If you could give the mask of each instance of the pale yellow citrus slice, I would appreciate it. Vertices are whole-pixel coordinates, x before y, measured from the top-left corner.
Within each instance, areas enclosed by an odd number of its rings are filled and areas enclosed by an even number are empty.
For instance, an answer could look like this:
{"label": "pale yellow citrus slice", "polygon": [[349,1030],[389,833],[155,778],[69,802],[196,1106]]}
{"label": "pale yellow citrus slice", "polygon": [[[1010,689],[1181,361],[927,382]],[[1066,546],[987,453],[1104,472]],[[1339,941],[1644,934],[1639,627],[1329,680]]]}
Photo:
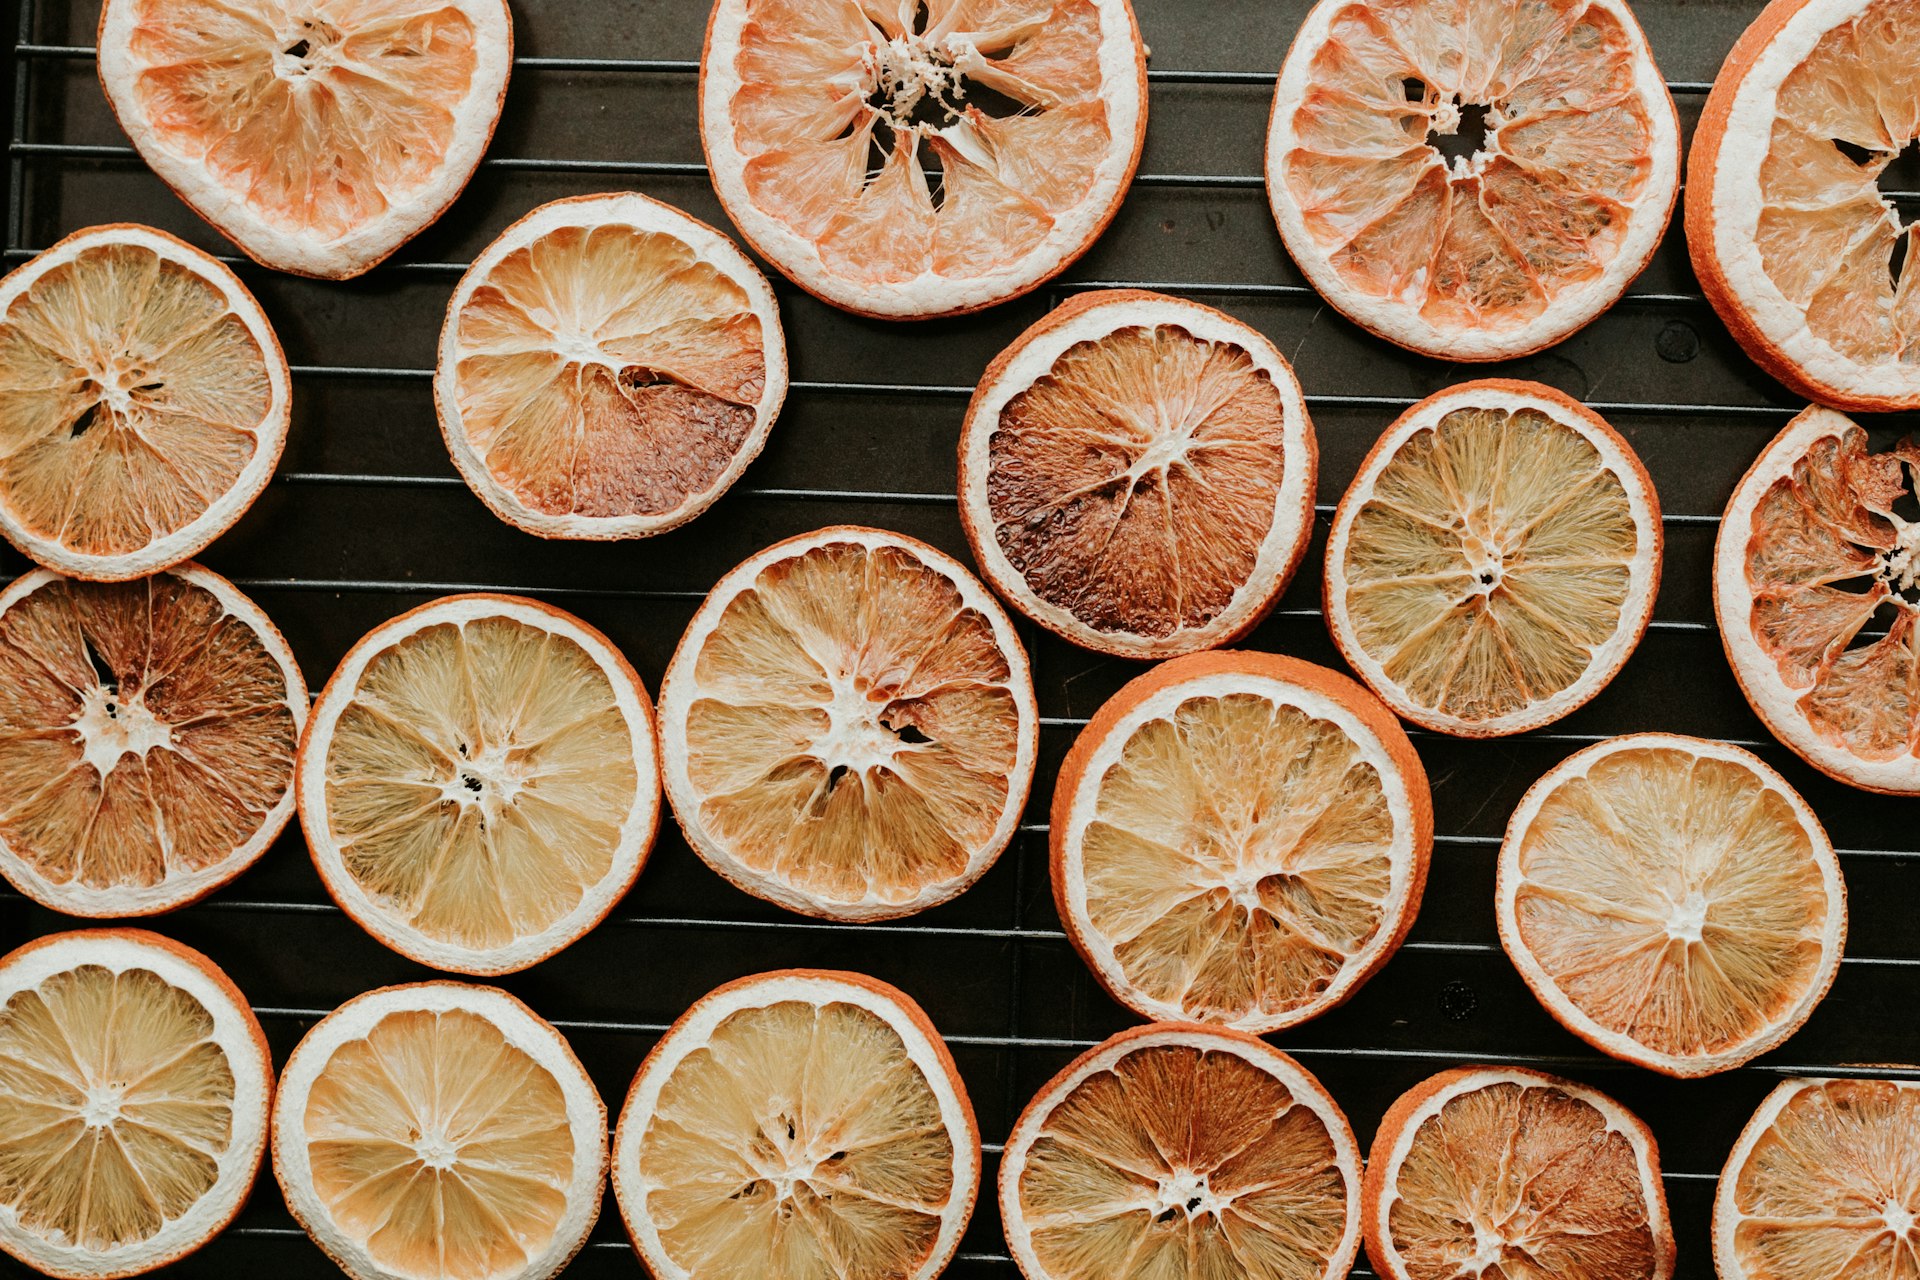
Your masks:
{"label": "pale yellow citrus slice", "polygon": [[151,574],[195,555],[240,518],[268,482],[284,445],[289,421],[289,368],[267,318],[239,280],[211,256],[151,228],[111,224],[74,233],[0,281],[0,532],[30,557],[57,571],[88,579],[119,580]]}
{"label": "pale yellow citrus slice", "polygon": [[1297,381],[1283,356],[1257,330],[1209,307],[1137,289],[1084,293],[1029,328],[987,368],[968,409],[960,447],[961,521],[988,581],[1026,615],[1078,645],[1134,658],[1163,657],[1228,643],[1255,627],[1283,591],[1311,536],[1317,453],[1313,430]]}
{"label": "pale yellow citrus slice", "polygon": [[45,1275],[80,1280],[130,1276],[161,1268],[194,1252],[229,1224],[248,1196],[265,1152],[272,1074],[267,1042],[244,997],[208,957],[145,930],[108,929],[46,935],[0,959],[0,1248]]}
{"label": "pale yellow citrus slice", "polygon": [[296,791],[303,827],[321,879],[342,908],[380,941],[419,962],[462,973],[497,974],[521,970],[565,948],[598,923],[634,882],[656,835],[660,809],[657,751],[651,705],[637,675],[607,638],[573,616],[531,600],[497,594],[445,597],[380,625],[349,652],[317,700],[300,748]]}
{"label": "pale yellow citrus slice", "polygon": [[1003,1221],[1011,1253],[1027,1280],[1340,1280],[1348,1275],[1361,1245],[1361,1154],[1346,1117],[1318,1080],[1288,1056],[1252,1036],[1221,1029],[1162,1023],[1123,1031],[1079,1058],[1041,1089],[1015,1124],[1001,1160],[999,1188]]}
{"label": "pale yellow citrus slice", "polygon": [[102,10],[98,36],[100,78],[110,104],[140,155],[195,211],[263,265],[306,275],[343,279],[363,273],[440,216],[461,192],[482,157],[500,113],[512,60],[512,22],[506,0],[108,0]]}
{"label": "pale yellow citrus slice", "polygon": [[608,1159],[607,1109],[563,1036],[519,1000],[495,988],[439,982],[384,988],[348,1000],[307,1032],[286,1062],[272,1115],[274,1170],[289,1209],[319,1247],[354,1280],[547,1280],[561,1271],[584,1243],[600,1211]]}
{"label": "pale yellow citrus slice", "polygon": [[1668,1214],[1654,1134],[1639,1118],[1609,1096],[1575,1082],[1524,1069],[1483,1066],[1444,1071],[1403,1094],[1382,1119],[1368,1157],[1362,1198],[1367,1255],[1381,1280],[1449,1280],[1465,1276],[1537,1280],[1668,1280],[1675,1274],[1676,1247]]}
{"label": "pale yellow citrus slice", "polygon": [[789,969],[745,978],[710,992],[673,1026],[643,1061],[618,1120],[612,1172],[613,1189],[636,1248],[655,1280],[855,1280],[933,1280],[953,1258],[974,1206],[980,1182],[980,1142],[971,1104],[946,1046],[918,1006],[896,989],[859,974]]}
{"label": "pale yellow citrus slice", "polygon": [[1054,898],[1068,934],[1098,979],[1116,999],[1146,1018],[1224,1024],[1256,1035],[1299,1024],[1347,1000],[1400,947],[1418,912],[1432,847],[1433,821],[1428,780],[1410,741],[1387,709],[1352,680],[1324,668],[1277,655],[1227,651],[1171,659],[1127,684],[1095,714],[1062,763],[1052,803],[1050,831]]}
{"label": "pale yellow citrus slice", "polygon": [[721,0],[714,8],[702,57],[701,129],[712,180],[729,215],[753,247],[802,287],[838,306],[869,315],[914,318],[976,310],[1024,293],[1065,268],[1105,229],[1125,194],[1143,143],[1147,103],[1144,47],[1126,0]]}
{"label": "pale yellow citrus slice", "polygon": [[908,537],[871,529],[835,527],[783,541],[734,568],[711,591],[680,642],[661,685],[660,714],[664,781],[675,815],[693,848],[715,870],[748,892],[800,912],[844,920],[907,915],[956,896],[981,876],[1011,840],[1035,770],[1038,718],[1026,655],[1006,615],[981,584],[950,558]]}
{"label": "pale yellow citrus slice", "polygon": [[1493,360],[1523,355],[1562,340],[1611,305],[1645,267],[1664,233],[1679,186],[1680,134],[1677,113],[1644,35],[1623,0],[1319,0],[1302,24],[1281,68],[1268,135],[1267,182],[1273,211],[1291,258],[1328,301],[1354,321],[1397,344],[1446,360]]}
{"label": "pale yellow citrus slice", "polygon": [[1651,479],[1628,443],[1581,403],[1541,384],[1486,379],[1456,386],[1417,403],[1384,433],[1367,457],[1332,518],[1323,584],[1328,629],[1351,666],[1398,714],[1429,729],[1465,736],[1493,736],[1537,728],[1571,713],[1599,693],[1623,667],[1646,630],[1658,592],[1663,542],[1660,509]]}

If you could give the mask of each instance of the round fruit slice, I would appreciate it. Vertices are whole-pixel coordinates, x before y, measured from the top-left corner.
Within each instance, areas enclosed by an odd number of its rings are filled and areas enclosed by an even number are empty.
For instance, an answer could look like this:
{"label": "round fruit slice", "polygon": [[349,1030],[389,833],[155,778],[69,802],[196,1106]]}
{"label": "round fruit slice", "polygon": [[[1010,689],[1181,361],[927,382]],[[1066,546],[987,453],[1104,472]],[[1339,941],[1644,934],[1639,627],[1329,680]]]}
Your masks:
{"label": "round fruit slice", "polygon": [[207,956],[144,930],[107,929],[47,935],[0,960],[0,1248],[43,1274],[75,1280],[131,1276],[163,1267],[197,1250],[231,1223],[252,1188],[265,1152],[272,1073],[267,1041],[242,995]]}
{"label": "round fruit slice", "polygon": [[1034,773],[1038,717],[1026,655],[1007,617],[987,591],[956,562],[914,539],[878,530],[836,526],[779,543],[735,568],[712,589],[683,636],[660,687],[663,767],[668,798],[691,846],[715,871],[750,893],[807,915],[868,921],[911,914],[954,897],[978,879],[1006,847],[1016,829]]}
{"label": "round fruit slice", "polygon": [[1568,1080],[1525,1069],[1477,1066],[1442,1072],[1405,1093],[1382,1119],[1367,1162],[1362,1198],[1367,1255],[1382,1280],[1418,1280],[1462,1276],[1555,1277],[1559,1280],[1671,1280],[1676,1256],[1653,1133],[1639,1118],[1605,1094]]}
{"label": "round fruit slice", "polygon": [[1415,404],[1379,439],[1336,510],[1328,540],[1324,595],[1328,627],[1346,659],[1374,691],[1404,718],[1436,731],[1474,737],[1517,733],[1551,723],[1588,702],[1616,676],[1645,633],[1658,591],[1663,540],[1659,505],[1651,480],[1630,446],[1597,415],[1558,391],[1535,383],[1487,380],[1459,385]]}
{"label": "round fruit slice", "polygon": [[210,893],[254,864],[292,815],[295,748],[308,711],[308,691],[286,641],[256,605],[218,575],[190,563],[133,583],[86,584],[40,570],[19,577],[0,594],[0,873],[21,892],[55,910],[86,917],[146,915],[176,908]]}
{"label": "round fruit slice", "polygon": [[701,64],[701,129],[712,180],[728,214],[754,248],[803,288],[837,306],[876,317],[920,318],[974,311],[1022,294],[1058,273],[1088,248],[1118,210],[1138,160],[1147,122],[1146,54],[1128,0],[718,0],[711,17]]}
{"label": "round fruit slice", "polygon": [[1763,1101],[1737,1142],[1719,1179],[1713,1213],[1713,1257],[1720,1280],[1836,1280],[1850,1276],[1902,1276],[1916,1271],[1916,1217],[1920,1217],[1920,1187],[1915,1181],[1912,1152],[1920,1149],[1920,1084],[1878,1079],[1795,1079],[1782,1082]]}
{"label": "round fruit slice", "polygon": [[956,1067],[932,1024],[911,998],[859,973],[788,970],[739,979],[704,996],[658,1042],[638,1071],[618,1121],[612,1176],[615,1195],[638,1253],[657,1280],[713,1280],[748,1276],[779,1280],[846,1276],[932,1280],[953,1258],[978,1196],[981,1152],[974,1114]]}
{"label": "round fruit slice", "polygon": [[99,75],[108,100],[140,156],[200,215],[262,265],[305,275],[341,279],[361,275],[439,217],[461,192],[480,161],[499,118],[512,61],[512,20],[505,0],[116,0],[107,0],[98,32]]}
{"label": "round fruit slice", "polygon": [[259,304],[232,273],[213,258],[159,231],[123,224],[77,231],[0,281],[0,533],[32,559],[63,573],[94,580],[123,580],[153,573],[196,555],[244,514],[270,478],[287,437],[290,377],[283,352]]}
{"label": "round fruit slice", "polygon": [[1687,246],[1704,292],[1751,358],[1801,395],[1842,408],[1875,411],[1920,407],[1920,293],[1913,285],[1920,272],[1905,271],[1913,232],[1878,184],[1894,159],[1920,137],[1920,100],[1910,74],[1920,47],[1908,8],[1895,0],[1776,0],[1766,6],[1731,51],[1712,87],[1693,137],[1686,203]]}
{"label": "round fruit slice", "polygon": [[1062,763],[1051,810],[1052,879],[1058,911],[1082,957],[1114,998],[1149,1019],[1216,1022],[1259,1035],[1304,1022],[1347,1000],[1398,948],[1417,915],[1434,837],[1427,775],[1398,721],[1358,684],[1331,671],[1290,658],[1246,651],[1174,658],[1126,685],[1093,716]]}
{"label": "round fruit slice", "polygon": [[1026,615],[1078,645],[1127,657],[1163,657],[1224,644],[1249,632],[1274,604],[1298,563],[1311,533],[1317,448],[1299,385],[1283,356],[1256,330],[1214,309],[1149,291],[1117,290],[1080,295],[1029,329],[990,365],[971,401],[960,445],[961,522],[989,582]]}
{"label": "round fruit slice", "polygon": [[1297,33],[1280,73],[1268,135],[1267,184],[1280,233],[1293,260],[1326,299],[1352,320],[1398,345],[1445,360],[1495,360],[1529,354],[1569,336],[1611,305],[1649,262],[1667,226],[1680,181],[1678,116],[1646,41],[1625,0],[1492,0],[1463,8],[1447,0],[1320,0]]}
{"label": "round fruit slice", "polygon": [[349,652],[318,698],[300,749],[296,790],[303,827],[321,880],[343,909],[380,941],[422,964],[485,976],[522,970],[564,949],[599,922],[632,885],[652,845],[661,811],[653,711],[639,678],[607,638],[575,617],[534,601],[499,594],[445,597],[376,627]]}
{"label": "round fruit slice", "polygon": [[1815,405],[1801,413],[1769,444],[1737,486],[1722,519],[1714,553],[1714,604],[1723,643],[1744,695],[1775,736],[1817,768],[1844,782],[1873,791],[1920,795],[1920,701],[1914,694],[1916,612],[1920,612],[1920,523],[1895,510],[1912,502],[1920,451],[1909,441],[1883,453],[1871,453],[1866,431],[1841,414]]}
{"label": "round fruit slice", "polygon": [[1756,757],[1738,748],[1682,736],[1648,733],[1611,739],[1572,755],[1531,787],[1512,817],[1498,860],[1497,919],[1501,941],[1526,983],[1552,1015],[1576,1035],[1612,1055],[1673,1077],[1697,1077],[1733,1068],[1781,1043],[1805,1022],[1838,973],[1846,930],[1845,888],[1833,848],[1813,812],[1781,777]]}
{"label": "round fruit slice", "polygon": [[784,396],[788,379],[784,341],[774,294],[759,270],[723,235],[669,206],[634,193],[564,199],[541,207],[509,228],[475,262],[454,293],[442,332],[435,388],[440,425],[460,474],[496,515],[532,533],[565,538],[633,538],[672,529],[706,510],[760,452]]}
{"label": "round fruit slice", "polygon": [[324,1252],[354,1280],[545,1280],[561,1271],[582,1246],[599,1215],[608,1161],[607,1111],[588,1076],[562,1035],[517,999],[493,987],[437,982],[379,989],[348,1001],[310,1029],[287,1060],[272,1116],[274,1170],[290,1211]]}
{"label": "round fruit slice", "polygon": [[1242,1280],[1338,1280],[1347,1276],[1360,1248],[1361,1158],[1349,1121],[1318,1080],[1290,1057],[1243,1033],[1175,1024],[1157,1024],[1123,1031],[1074,1061],[1039,1092],[1014,1125],[1000,1167],[1000,1201],[1010,1250],[1026,1280],[1147,1280],[1154,1277],[1233,1277]]}

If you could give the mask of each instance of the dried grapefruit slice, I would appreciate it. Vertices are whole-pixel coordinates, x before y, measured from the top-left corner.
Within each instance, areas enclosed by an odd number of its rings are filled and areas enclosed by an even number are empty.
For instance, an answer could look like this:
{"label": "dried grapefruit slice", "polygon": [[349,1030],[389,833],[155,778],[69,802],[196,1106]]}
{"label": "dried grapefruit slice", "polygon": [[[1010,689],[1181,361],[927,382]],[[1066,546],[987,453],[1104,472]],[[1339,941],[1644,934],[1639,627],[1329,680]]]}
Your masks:
{"label": "dried grapefruit slice", "polygon": [[1382,1280],[1431,1280],[1459,1276],[1555,1277],[1559,1280],[1671,1280],[1676,1254],[1653,1133],[1639,1118],[1608,1096],[1572,1081],[1521,1068],[1469,1066],[1437,1074],[1400,1097],[1382,1120],[1367,1160],[1363,1197],[1366,1251]]}
{"label": "dried grapefruit slice", "polygon": [[1845,888],[1833,848],[1811,809],[1776,772],[1740,748],[1677,735],[1645,733],[1615,738],[1580,751],[1547,773],[1527,793],[1511,819],[1499,856],[1497,919],[1501,941],[1531,990],[1562,1025],[1608,1054],[1683,1079],[1731,1069],[1783,1042],[1805,1022],[1838,973],[1846,930]]}
{"label": "dried grapefruit slice", "polygon": [[1000,1163],[1000,1200],[1010,1251],[1027,1280],[1150,1280],[1161,1277],[1233,1277],[1237,1280],[1339,1280],[1347,1275],[1360,1249],[1361,1154],[1346,1117],[1318,1080],[1291,1058],[1252,1036],[1221,1029],[1162,1023],[1123,1031],[1073,1062],[1043,1088],[1017,1120]]}
{"label": "dried grapefruit slice", "polygon": [[233,274],[213,258],[159,231],[120,223],[77,231],[0,281],[0,532],[31,558],[63,573],[95,580],[121,580],[150,574],[196,555],[244,513],[269,480],[285,442],[289,419],[289,374],[284,355],[260,305]]}
{"label": "dried grapefruit slice", "polygon": [[0,1249],[46,1275],[76,1280],[133,1276],[167,1265],[197,1250],[231,1222],[251,1190],[265,1152],[272,1073],[267,1042],[244,997],[207,956],[144,930],[104,929],[47,935],[0,959]]}
{"label": "dried grapefruit slice", "polygon": [[607,638],[571,614],[519,597],[480,594],[445,597],[377,626],[350,651],[318,697],[300,748],[296,790],[303,828],[322,881],[343,909],[382,943],[426,965],[487,976],[525,969],[570,945],[605,917],[636,879],[657,831],[660,809],[657,751],[652,709],[640,679]]}
{"label": "dried grapefruit slice", "polygon": [[804,914],[867,921],[909,914],[955,897],[987,870],[1014,834],[1034,774],[1038,719],[1028,661],[1009,620],[988,592],[956,562],[912,538],[873,529],[833,527],[782,542],[737,566],[712,589],[680,642],[661,684],[660,716],[666,793],[691,846],[714,870],[748,892]]}
{"label": "dried grapefruit slice", "polygon": [[1223,652],[1172,659],[1126,685],[1094,715],[1061,765],[1051,811],[1052,874],[1056,903],[1069,935],[1096,976],[1116,999],[1147,1018],[1220,1023],[1259,1035],[1304,1022],[1347,1000],[1398,949],[1418,911],[1432,846],[1432,805],[1426,775],[1404,731],[1384,706],[1345,676],[1295,659],[1248,652]]}
{"label": "dried grapefruit slice", "polygon": [[139,154],[194,210],[254,259],[271,268],[337,280],[363,274],[440,216],[464,188],[487,147],[500,113],[512,60],[512,23],[506,0],[107,0],[98,32],[99,75],[109,103]]}
{"label": "dried grapefruit slice", "polygon": [[747,977],[708,993],[674,1024],[641,1064],[618,1120],[612,1174],[615,1195],[640,1257],[657,1280],[879,1278],[931,1280],[952,1260],[978,1196],[981,1154],[974,1112],[952,1059],[929,1019],[909,997],[882,982],[854,973],[790,970]]}
{"label": "dried grapefruit slice", "polygon": [[1370,452],[1336,511],[1329,536],[1324,591],[1328,629],[1355,672],[1400,715],[1429,729],[1465,736],[1494,736],[1537,728],[1571,713],[1606,686],[1631,656],[1650,620],[1659,584],[1663,539],[1659,504],[1651,481],[1632,448],[1597,415],[1558,391],[1535,383],[1485,379],[1456,386],[1419,402],[1388,429]]}
{"label": "dried grapefruit slice", "polygon": [[435,388],[440,427],[463,478],[497,515],[528,531],[548,537],[607,538],[644,536],[674,528],[706,510],[760,452],[786,391],[788,366],[775,296],[759,270],[725,236],[669,206],[634,193],[565,199],[543,206],[510,227],[477,259],[454,292],[442,332]]}
{"label": "dried grapefruit slice", "polygon": [[1145,139],[1147,99],[1144,47],[1126,0],[721,0],[711,18],[702,58],[701,129],[710,171],[722,204],[750,244],[797,284],[838,307],[873,316],[920,318],[976,310],[1024,293],[1061,271],[1090,246],[1118,210]]}
{"label": "dried grapefruit slice", "polygon": [[1624,0],[1494,0],[1463,7],[1450,0],[1320,0],[1301,27],[1281,68],[1268,135],[1267,182],[1273,211],[1291,258],[1326,299],[1354,321],[1396,344],[1445,360],[1494,360],[1524,355],[1564,339],[1611,305],[1647,264],[1664,233],[1679,186],[1680,150],[1678,116],[1643,34]]}
{"label": "dried grapefruit slice", "polygon": [[1713,1257],[1720,1280],[1838,1280],[1846,1276],[1907,1276],[1920,1271],[1915,1221],[1920,1212],[1920,1184],[1916,1184],[1913,1153],[1920,1148],[1920,1084],[1882,1079],[1792,1079],[1779,1084],[1761,1103],[1729,1156],[1718,1183],[1713,1211]]}
{"label": "dried grapefruit slice", "polygon": [[517,999],[492,987],[436,982],[379,989],[347,1001],[308,1031],[287,1060],[272,1115],[274,1170],[289,1209],[319,1247],[354,1280],[544,1280],[560,1272],[583,1245],[600,1211],[608,1161],[607,1110],[562,1034]]}
{"label": "dried grapefruit slice", "polygon": [[1080,646],[1134,658],[1164,657],[1227,643],[1250,631],[1273,605],[1296,567],[1311,533],[1318,448],[1298,385],[1284,357],[1255,329],[1209,307],[1144,290],[1085,293],[1033,325],[988,367],[969,406],[960,447],[960,509],[964,528],[989,582],[1026,615]]}

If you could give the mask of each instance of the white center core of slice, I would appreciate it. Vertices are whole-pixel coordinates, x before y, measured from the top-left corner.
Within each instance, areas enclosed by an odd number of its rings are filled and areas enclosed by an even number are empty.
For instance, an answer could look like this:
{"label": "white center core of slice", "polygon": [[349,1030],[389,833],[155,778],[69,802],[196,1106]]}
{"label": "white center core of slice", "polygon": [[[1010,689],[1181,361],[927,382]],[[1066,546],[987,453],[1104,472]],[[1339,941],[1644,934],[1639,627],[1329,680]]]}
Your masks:
{"label": "white center core of slice", "polygon": [[86,1091],[84,1103],[80,1110],[80,1116],[89,1127],[102,1128],[112,1125],[120,1119],[124,1088],[116,1085],[90,1086]]}
{"label": "white center core of slice", "polygon": [[1666,930],[1669,938],[1691,944],[1701,942],[1709,904],[1700,890],[1692,890],[1679,902],[1672,905],[1666,923]]}
{"label": "white center core of slice", "polygon": [[1897,1236],[1905,1236],[1913,1233],[1915,1226],[1915,1218],[1911,1211],[1901,1204],[1889,1201],[1883,1210],[1883,1219],[1888,1231]]}
{"label": "white center core of slice", "polygon": [[1182,1169],[1161,1182],[1155,1192],[1151,1207],[1156,1217],[1178,1210],[1190,1220],[1211,1214],[1218,1215],[1229,1206],[1230,1201],[1211,1192],[1206,1174]]}
{"label": "white center core of slice", "polygon": [[830,726],[812,743],[811,754],[831,768],[841,767],[860,772],[876,767],[890,766],[898,755],[911,746],[880,720],[886,706],[869,695],[863,680],[846,676],[828,676],[833,695],[826,708]]}
{"label": "white center core of slice", "polygon": [[152,749],[170,747],[172,742],[170,727],[145,706],[143,692],[124,697],[117,690],[97,685],[83,692],[81,712],[70,727],[81,736],[84,761],[104,779],[125,755],[144,756]]}
{"label": "white center core of slice", "polygon": [[455,1162],[458,1149],[441,1134],[430,1133],[423,1135],[414,1145],[415,1154],[427,1167],[438,1170],[450,1168]]}
{"label": "white center core of slice", "polygon": [[462,758],[453,777],[441,784],[442,799],[481,808],[484,819],[491,821],[514,803],[526,782],[524,767],[512,758],[507,745],[490,745],[469,756]]}

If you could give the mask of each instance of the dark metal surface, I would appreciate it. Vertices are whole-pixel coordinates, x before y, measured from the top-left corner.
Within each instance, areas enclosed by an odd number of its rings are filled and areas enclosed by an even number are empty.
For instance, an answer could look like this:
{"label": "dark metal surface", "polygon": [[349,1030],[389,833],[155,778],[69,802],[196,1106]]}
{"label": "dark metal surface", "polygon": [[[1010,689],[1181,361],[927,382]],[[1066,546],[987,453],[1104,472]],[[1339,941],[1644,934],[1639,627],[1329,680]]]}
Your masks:
{"label": "dark metal surface", "polygon": [[[1542,355],[1489,369],[1441,365],[1375,341],[1325,308],[1283,255],[1259,181],[1271,80],[1305,0],[1135,0],[1153,56],[1150,129],[1140,177],[1109,232],[1063,281],[1026,299],[960,320],[916,325],[857,320],[806,297],[777,278],[796,382],[766,452],[731,494],[682,531],[619,546],[541,542],[496,521],[456,479],[435,424],[428,380],[442,311],[462,264],[537,202],[601,189],[638,188],[725,228],[702,166],[693,99],[705,0],[514,0],[520,58],[491,154],[453,211],[378,271],[348,285],[303,281],[240,263],[295,363],[294,427],[278,481],[204,559],[239,582],[284,629],[316,689],[351,643],[379,621],[443,592],[485,587],[553,599],[613,636],[653,688],[698,599],[727,568],[774,540],[829,523],[856,521],[902,530],[968,559],[952,502],[958,424],[974,379],[993,355],[1071,290],[1124,282],[1194,295],[1255,323],[1291,358],[1307,392],[1322,447],[1321,525],[1373,439],[1402,406],[1445,385],[1489,371],[1539,379],[1581,397],[1608,416],[1646,459],[1668,516],[1665,577],[1653,627],[1620,678],[1588,707],[1546,732],[1481,744],[1415,734],[1434,784],[1440,836],[1424,910],[1406,948],[1343,1009],[1275,1039],[1325,1080],[1366,1143],[1391,1099],[1426,1075],[1462,1061],[1524,1062],[1575,1075],[1615,1094],[1652,1123],[1660,1139],[1686,1280],[1710,1276],[1707,1215],[1718,1166],[1758,1098],[1785,1073],[1919,1073],[1911,1064],[1920,974],[1910,890],[1920,849],[1915,802],[1859,794],[1822,779],[1769,739],[1738,694],[1711,623],[1708,576],[1717,516],[1738,476],[1797,405],[1746,360],[1699,297],[1676,227],[1629,297],[1589,328]],[[1848,956],[1832,993],[1800,1035],[1757,1064],[1705,1082],[1675,1083],[1600,1057],[1547,1018],[1497,948],[1492,873],[1500,831],[1524,788],[1582,742],[1645,728],[1715,736],[1756,749],[1803,791],[1839,845],[1853,910]],[[912,992],[952,1043],[988,1140],[987,1180],[955,1277],[1010,1277],[992,1186],[997,1148],[1022,1104],[1075,1052],[1132,1021],[1097,988],[1060,932],[1046,882],[1046,811],[1057,761],[1084,719],[1138,667],[1080,652],[1027,626],[1045,729],[1029,821],[999,865],[958,901],[909,921],[868,926],[811,923],[746,897],[703,868],[669,824],[636,889],[607,922],[560,956],[504,983],[568,1034],[612,1108],[661,1028],[707,989],[747,972],[798,964],[863,969]],[[147,221],[231,258],[233,253],[130,154],[99,90],[90,53],[98,0],[14,0],[5,39],[14,85],[6,259],[10,266],[82,225]],[[210,901],[153,923],[222,963],[258,1007],[279,1063],[311,1021],[360,990],[431,975],[380,946],[329,904],[295,831]],[[1639,11],[1689,127],[1725,51],[1760,7],[1754,0],[1641,0]],[[172,1274],[300,1279],[338,1274],[290,1221],[269,1175],[234,1228]],[[1253,645],[1339,665],[1319,618],[1319,544]],[[639,1274],[611,1200],[572,1277]],[[0,945],[71,923],[0,894]],[[0,550],[0,578],[24,564]]]}

